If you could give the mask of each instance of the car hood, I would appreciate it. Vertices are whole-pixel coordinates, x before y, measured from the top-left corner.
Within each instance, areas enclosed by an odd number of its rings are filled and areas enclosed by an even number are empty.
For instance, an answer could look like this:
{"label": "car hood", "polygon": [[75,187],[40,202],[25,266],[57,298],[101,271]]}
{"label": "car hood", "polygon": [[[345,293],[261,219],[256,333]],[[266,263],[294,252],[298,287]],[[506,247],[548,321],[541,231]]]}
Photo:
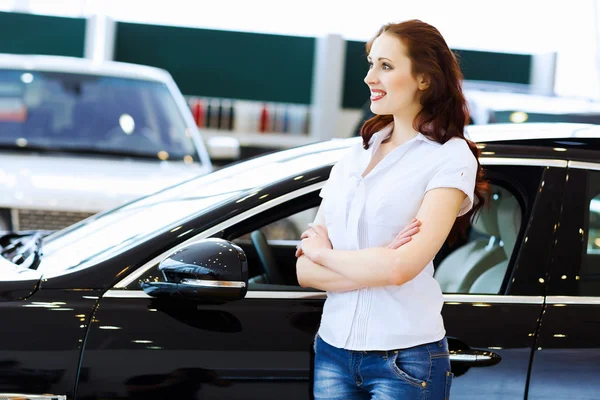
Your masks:
{"label": "car hood", "polygon": [[209,168],[196,164],[187,164],[176,161],[163,161],[86,157],[67,157],[43,155],[17,155],[0,153],[0,208],[24,208],[29,209],[86,212],[94,213],[113,208],[136,198],[146,195],[196,176],[209,172]]}

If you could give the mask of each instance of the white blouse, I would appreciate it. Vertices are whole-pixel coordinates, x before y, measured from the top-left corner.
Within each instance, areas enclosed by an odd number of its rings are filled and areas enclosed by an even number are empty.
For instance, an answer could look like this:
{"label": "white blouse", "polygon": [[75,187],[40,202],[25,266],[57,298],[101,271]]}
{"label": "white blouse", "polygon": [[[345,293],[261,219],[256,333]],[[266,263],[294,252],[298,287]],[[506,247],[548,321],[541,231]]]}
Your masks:
{"label": "white blouse", "polygon": [[[442,187],[457,188],[467,195],[459,211],[459,217],[472,209],[477,169],[477,162],[466,141],[459,138],[451,139],[443,145],[420,134],[391,151],[363,180],[362,175],[382,141],[391,134],[392,124],[371,137],[369,150],[363,149],[362,142],[350,148],[332,169],[329,179],[321,191],[322,207],[330,239],[334,249],[351,250],[386,246],[417,214],[425,193],[429,190]],[[442,290],[433,276],[434,269],[432,259],[421,273],[404,285],[366,288],[345,292],[328,292],[318,333],[324,341],[336,347],[352,350],[388,350],[410,347],[439,340],[446,335],[441,313],[443,302]]]}

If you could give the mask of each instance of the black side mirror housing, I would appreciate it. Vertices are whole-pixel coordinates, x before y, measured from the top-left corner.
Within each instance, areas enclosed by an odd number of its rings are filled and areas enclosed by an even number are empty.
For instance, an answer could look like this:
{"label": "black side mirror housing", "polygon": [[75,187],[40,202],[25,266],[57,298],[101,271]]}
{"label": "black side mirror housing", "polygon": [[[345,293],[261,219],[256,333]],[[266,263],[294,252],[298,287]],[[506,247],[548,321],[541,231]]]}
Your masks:
{"label": "black side mirror housing", "polygon": [[172,253],[160,263],[158,269],[163,274],[164,282],[145,282],[141,284],[143,290],[151,296],[156,297],[172,296],[203,301],[231,301],[244,298],[247,292],[248,280],[248,268],[246,255],[242,249],[234,243],[219,238],[209,238],[192,243]]}

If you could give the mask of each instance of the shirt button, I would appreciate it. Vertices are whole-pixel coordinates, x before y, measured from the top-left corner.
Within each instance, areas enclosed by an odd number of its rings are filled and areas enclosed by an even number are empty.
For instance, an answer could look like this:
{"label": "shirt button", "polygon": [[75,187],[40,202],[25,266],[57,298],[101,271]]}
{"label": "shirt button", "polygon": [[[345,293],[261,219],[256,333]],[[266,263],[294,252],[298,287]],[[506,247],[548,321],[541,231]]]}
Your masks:
{"label": "shirt button", "polygon": [[422,384],[422,387],[426,387],[427,383],[426,382],[422,382],[421,386]]}

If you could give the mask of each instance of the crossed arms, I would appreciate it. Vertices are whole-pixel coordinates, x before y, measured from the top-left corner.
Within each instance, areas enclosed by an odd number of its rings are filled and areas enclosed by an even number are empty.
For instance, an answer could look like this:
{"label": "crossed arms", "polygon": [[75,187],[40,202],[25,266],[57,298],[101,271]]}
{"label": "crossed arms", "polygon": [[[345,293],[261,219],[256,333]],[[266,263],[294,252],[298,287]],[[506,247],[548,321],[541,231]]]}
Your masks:
{"label": "crossed arms", "polygon": [[426,193],[415,220],[402,230],[388,246],[356,250],[333,250],[328,237],[321,210],[317,214],[315,221],[302,235],[301,246],[296,254],[298,258],[296,267],[298,281],[301,286],[314,288],[322,290],[343,292],[365,287],[401,285],[417,276],[435,256],[445,241],[455,221],[462,203],[466,196],[462,191],[454,188],[436,188]]}

